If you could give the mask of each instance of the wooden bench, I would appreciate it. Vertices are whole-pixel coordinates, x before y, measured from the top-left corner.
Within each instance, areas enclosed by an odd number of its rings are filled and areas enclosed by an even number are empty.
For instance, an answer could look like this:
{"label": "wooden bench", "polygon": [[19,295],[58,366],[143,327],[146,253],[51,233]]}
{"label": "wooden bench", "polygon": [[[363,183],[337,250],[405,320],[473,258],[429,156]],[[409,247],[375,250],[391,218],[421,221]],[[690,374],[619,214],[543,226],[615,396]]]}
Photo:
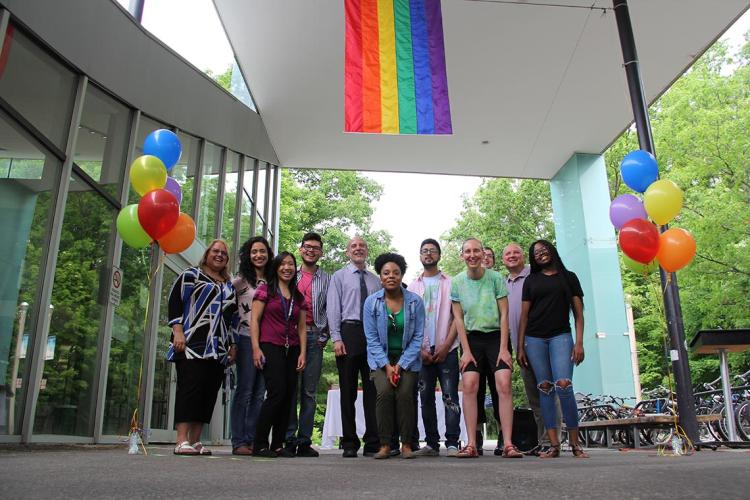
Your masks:
{"label": "wooden bench", "polygon": [[[612,435],[614,430],[625,428],[632,434],[635,449],[641,447],[639,429],[644,427],[648,428],[669,427],[674,425],[675,421],[675,417],[671,415],[661,414],[656,415],[648,415],[640,417],[634,417],[606,420],[589,421],[579,422],[579,428],[584,436],[588,430],[604,429],[607,448],[613,446],[613,439]],[[712,414],[708,415],[698,415],[696,420],[700,423],[709,423],[718,421],[720,418],[720,414]],[[585,440],[588,446],[588,439]]]}

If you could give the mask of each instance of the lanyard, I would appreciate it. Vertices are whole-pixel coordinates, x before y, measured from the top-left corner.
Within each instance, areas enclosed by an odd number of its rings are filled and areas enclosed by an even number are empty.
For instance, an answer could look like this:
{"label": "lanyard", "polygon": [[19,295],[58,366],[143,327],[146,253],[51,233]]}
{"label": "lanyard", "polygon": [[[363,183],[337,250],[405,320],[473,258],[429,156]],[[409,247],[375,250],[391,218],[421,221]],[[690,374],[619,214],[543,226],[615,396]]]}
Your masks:
{"label": "lanyard", "polygon": [[288,350],[290,346],[289,343],[289,325],[291,317],[293,312],[294,302],[294,296],[292,295],[289,304],[283,295],[280,289],[277,289],[280,299],[283,313],[285,318],[285,349]]}

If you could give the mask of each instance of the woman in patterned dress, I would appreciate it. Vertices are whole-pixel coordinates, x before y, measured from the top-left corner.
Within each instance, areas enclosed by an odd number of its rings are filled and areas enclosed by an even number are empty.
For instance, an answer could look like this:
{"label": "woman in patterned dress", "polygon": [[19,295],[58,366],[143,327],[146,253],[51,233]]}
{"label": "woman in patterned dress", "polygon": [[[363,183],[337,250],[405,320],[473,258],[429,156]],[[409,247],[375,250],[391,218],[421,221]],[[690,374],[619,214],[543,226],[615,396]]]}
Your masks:
{"label": "woman in patterned dress", "polygon": [[228,268],[229,256],[228,245],[222,240],[214,240],[207,248],[198,266],[186,269],[176,280],[171,290],[168,303],[169,325],[172,329],[172,337],[166,358],[175,363],[177,376],[174,419],[177,436],[174,453],[181,455],[211,455],[210,451],[199,442],[203,426],[210,422],[218,391],[222,383],[226,366],[234,361],[235,349],[232,333],[232,321],[236,316],[237,306]]}

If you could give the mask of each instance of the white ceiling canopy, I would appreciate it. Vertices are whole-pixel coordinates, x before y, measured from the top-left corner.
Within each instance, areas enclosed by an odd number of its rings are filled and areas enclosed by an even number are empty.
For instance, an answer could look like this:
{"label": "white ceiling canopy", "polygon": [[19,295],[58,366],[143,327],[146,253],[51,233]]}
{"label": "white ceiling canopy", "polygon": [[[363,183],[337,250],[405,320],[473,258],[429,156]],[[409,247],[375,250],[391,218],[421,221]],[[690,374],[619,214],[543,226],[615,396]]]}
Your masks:
{"label": "white ceiling canopy", "polygon": [[[633,121],[612,0],[534,0],[513,2],[498,0],[442,0],[445,49],[453,135],[385,135],[344,133],[344,0],[214,0],[220,16],[282,166],[297,168],[320,168],[550,179],[574,152],[601,153]],[[629,0],[629,5],[646,97],[651,103],[750,6],[748,0]]]}

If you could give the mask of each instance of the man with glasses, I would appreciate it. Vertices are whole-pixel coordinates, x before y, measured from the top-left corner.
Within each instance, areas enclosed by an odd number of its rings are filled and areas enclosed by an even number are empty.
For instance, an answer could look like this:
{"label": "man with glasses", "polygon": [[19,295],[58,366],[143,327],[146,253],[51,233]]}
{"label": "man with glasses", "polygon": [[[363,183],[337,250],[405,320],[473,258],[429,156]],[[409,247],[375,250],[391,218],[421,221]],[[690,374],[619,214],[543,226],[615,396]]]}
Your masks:
{"label": "man with glasses", "polygon": [[361,377],[363,392],[363,403],[366,429],[363,438],[365,456],[374,456],[380,448],[375,410],[376,394],[375,386],[370,379],[370,371],[367,359],[367,346],[362,318],[364,302],[367,296],[381,289],[381,282],[378,276],[366,270],[366,264],[368,249],[366,242],[358,235],[348,241],[346,253],[350,263],[333,274],[329,286],[327,300],[327,313],[330,336],[334,343],[334,350],[339,377],[342,429],[343,436],[341,440],[344,458],[356,458],[360,443],[356,430],[356,415],[355,404],[357,396],[358,377]]}
{"label": "man with glasses", "polygon": [[422,413],[427,445],[415,453],[419,456],[439,456],[440,445],[435,402],[435,383],[439,380],[445,412],[445,443],[448,456],[457,456],[460,434],[460,418],[461,414],[458,391],[459,374],[458,361],[458,341],[456,328],[453,322],[451,299],[451,279],[437,268],[441,258],[441,248],[436,240],[429,238],[423,241],[420,247],[420,260],[423,266],[423,273],[407,289],[422,297],[425,309],[425,320],[424,337],[422,345],[422,366],[419,386]]}
{"label": "man with glasses", "polygon": [[[319,452],[311,447],[311,440],[315,417],[317,388],[321,374],[323,351],[329,337],[326,309],[326,305],[330,276],[317,265],[323,253],[322,237],[316,232],[309,232],[304,235],[299,249],[302,263],[297,272],[297,290],[302,294],[311,313],[306,315],[307,331],[306,366],[300,377],[299,387],[291,404],[291,413],[285,441],[287,450],[299,457],[319,457]],[[297,395],[300,400],[299,417],[297,413]]]}

